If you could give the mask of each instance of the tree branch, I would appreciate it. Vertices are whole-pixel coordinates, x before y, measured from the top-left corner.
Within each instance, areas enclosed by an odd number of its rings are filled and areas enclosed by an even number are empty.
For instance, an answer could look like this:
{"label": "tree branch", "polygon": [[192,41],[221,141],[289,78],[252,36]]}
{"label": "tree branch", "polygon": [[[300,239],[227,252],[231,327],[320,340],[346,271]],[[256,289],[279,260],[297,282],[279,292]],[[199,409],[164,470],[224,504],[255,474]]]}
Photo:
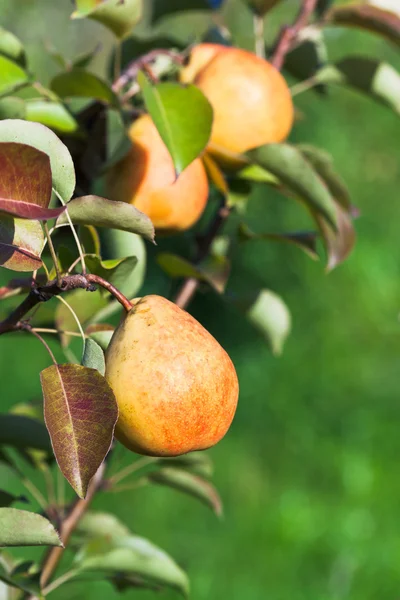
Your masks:
{"label": "tree branch", "polygon": [[184,61],[184,57],[177,52],[167,49],[154,49],[146,54],[130,62],[119,77],[113,84],[112,88],[115,93],[119,93],[126,85],[136,78],[141,69],[145,68],[159,56],[167,56],[179,65],[183,65]]}
{"label": "tree branch", "polygon": [[293,26],[285,26],[282,30],[274,49],[270,62],[279,70],[281,70],[287,53],[291,50],[296,39],[300,31],[307,26],[311,16],[316,6],[317,0],[303,0],[302,5]]}

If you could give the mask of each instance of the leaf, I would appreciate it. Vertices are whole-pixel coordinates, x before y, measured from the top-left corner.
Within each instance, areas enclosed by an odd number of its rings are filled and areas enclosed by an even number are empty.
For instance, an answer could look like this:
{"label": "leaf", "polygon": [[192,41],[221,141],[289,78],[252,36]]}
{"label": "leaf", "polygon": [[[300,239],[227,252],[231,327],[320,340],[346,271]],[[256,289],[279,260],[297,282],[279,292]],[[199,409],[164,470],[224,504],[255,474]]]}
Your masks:
{"label": "leaf", "polygon": [[304,159],[300,151],[296,148],[287,144],[269,144],[248,152],[251,159],[257,164],[268,170],[280,180],[282,184],[315,211],[320,214],[336,229],[336,213],[334,201],[330,193],[310,163]]}
{"label": "leaf", "polygon": [[105,374],[105,359],[103,351],[101,347],[93,339],[89,338],[85,340],[85,347],[83,356],[82,361],[82,365],[92,369],[96,369],[103,377]]}
{"label": "leaf", "polygon": [[107,542],[99,543],[95,540],[85,546],[82,553],[77,556],[76,561],[83,571],[100,571],[103,575],[136,575],[142,578],[147,582],[153,582],[179,591],[185,598],[189,594],[189,583],[186,575],[168,554],[147,540],[137,536],[130,535],[125,537],[120,537]]}
{"label": "leaf", "polygon": [[303,144],[299,144],[297,147],[302,153],[306,159],[310,162],[327,185],[331,193],[340,205],[347,210],[350,210],[351,204],[350,193],[344,181],[334,168],[333,159],[326,151],[311,145]]}
{"label": "leaf", "polygon": [[138,82],[142,90],[146,107],[156,126],[160,135],[166,146],[173,160],[177,176],[203,152],[210,138],[213,118],[213,111],[211,105],[201,91],[194,85],[183,86],[177,83],[167,82],[153,85],[141,71],[138,76]]}
{"label": "leaf", "polygon": [[72,14],[72,18],[77,19],[86,17],[98,21],[108,28],[121,40],[131,33],[132,28],[139,22],[142,16],[143,8],[143,0],[124,0],[122,3],[121,0],[106,0],[99,3],[98,0],[76,0],[76,4],[77,10]]}
{"label": "leaf", "polygon": [[256,299],[248,309],[245,314],[249,320],[260,332],[267,340],[271,347],[273,354],[278,355],[282,354],[283,346],[291,328],[291,317],[288,309],[286,305],[280,297],[272,291],[264,289],[260,291]]}
{"label": "leaf", "polygon": [[129,279],[137,264],[137,258],[133,256],[118,259],[102,260],[97,255],[88,255],[85,259],[86,264],[90,272],[100,276],[111,283],[120,290],[123,294],[127,294],[124,284],[127,283],[129,289]]}
{"label": "leaf", "polygon": [[118,417],[118,409],[113,392],[104,377],[96,370],[73,364],[53,365],[41,372],[41,381],[44,398],[44,412],[46,425],[49,431],[55,456],[61,471],[79,496],[84,497],[90,482],[110,449],[115,425]]}
{"label": "leaf", "polygon": [[8,507],[15,502],[27,502],[26,498],[22,496],[16,496],[13,494],[11,494],[6,491],[0,489],[0,507]]}
{"label": "leaf", "polygon": [[52,79],[50,87],[59,97],[64,98],[78,97],[95,99],[110,105],[117,105],[117,98],[109,85],[97,76],[85,70],[75,68],[73,70],[57,75]]}
{"label": "leaf", "polygon": [[254,233],[246,224],[242,223],[239,227],[238,233],[241,240],[242,241],[264,240],[268,241],[283,242],[292,244],[298,247],[314,260],[318,260],[318,255],[316,245],[316,241],[318,237],[318,233],[311,231],[288,233]]}
{"label": "leaf", "polygon": [[45,153],[25,144],[15,143],[0,143],[0,199],[13,199],[45,208],[47,208],[51,198],[52,180],[49,157]]}
{"label": "leaf", "polygon": [[100,239],[99,235],[95,227],[89,225],[87,226],[83,226],[80,228],[79,235],[81,243],[85,251],[85,253],[90,254],[100,255],[101,248]]}
{"label": "leaf", "polygon": [[29,77],[25,70],[13,61],[1,55],[0,56],[0,95],[17,89],[29,81]]}
{"label": "leaf", "polygon": [[229,192],[229,188],[225,178],[224,174],[217,163],[213,158],[212,155],[207,152],[205,152],[202,158],[205,169],[210,180],[216,188],[223,196],[227,196]]}
{"label": "leaf", "polygon": [[272,8],[282,0],[247,0],[247,4],[251,7],[254,12],[259,15],[262,16],[266,15]]}
{"label": "leaf", "polygon": [[22,44],[20,40],[12,33],[8,31],[2,27],[0,27],[0,54],[9,58],[23,67],[27,66],[26,65],[26,58],[24,49]]}
{"label": "leaf", "polygon": [[33,121],[41,123],[61,133],[71,133],[77,130],[78,126],[77,122],[70,112],[61,103],[42,100],[32,100],[26,103],[26,119],[29,121]]}
{"label": "leaf", "polygon": [[177,12],[184,12],[190,10],[210,10],[211,6],[207,0],[191,0],[189,3],[188,0],[153,0],[152,22],[154,23],[163,18]]}
{"label": "leaf", "polygon": [[36,419],[25,416],[14,414],[0,414],[0,446],[10,446],[19,449],[35,449],[51,453],[51,445],[49,436],[46,427]]}
{"label": "leaf", "polygon": [[320,228],[326,249],[328,258],[326,270],[330,272],[346,259],[353,249],[356,239],[356,234],[350,214],[339,205],[337,205],[337,220],[338,226],[337,231],[333,231],[331,227],[317,216],[315,217]]}
{"label": "leaf", "polygon": [[202,275],[196,267],[187,260],[177,255],[165,252],[158,254],[157,262],[162,269],[166,273],[171,277],[203,279]]}
{"label": "leaf", "polygon": [[210,256],[197,266],[193,265],[185,259],[179,256],[165,252],[157,255],[157,261],[160,266],[170,277],[189,278],[194,278],[207,283],[219,293],[223,293],[225,289],[230,273],[230,264],[227,258],[222,256]]}
{"label": "leaf", "polygon": [[0,120],[0,142],[13,142],[25,144],[31,146],[40,150],[49,156],[52,175],[52,186],[65,202],[70,199],[75,188],[75,172],[73,162],[70,154],[67,148],[52,131],[43,125],[38,123],[31,123],[26,121],[15,119]]}
{"label": "leaf", "polygon": [[397,45],[400,46],[400,16],[391,11],[383,10],[375,6],[366,4],[355,4],[348,6],[340,6],[334,7],[329,11],[325,17],[325,22],[330,25],[347,26],[361,28],[380,35]]}
{"label": "leaf", "polygon": [[86,330],[85,334],[89,336],[105,351],[106,351],[115,329],[113,326],[105,324],[94,324],[89,326]]}
{"label": "leaf", "polygon": [[46,221],[53,218],[56,218],[66,211],[65,207],[63,206],[52,209],[47,208],[43,208],[35,204],[31,204],[26,202],[10,199],[0,198],[0,213],[11,215],[23,219],[43,221]]}
{"label": "leaf", "polygon": [[15,219],[9,216],[0,216],[0,265],[6,268],[16,271],[24,272],[37,270],[43,265],[40,257],[44,241],[44,236],[42,228],[39,222],[19,219]]}
{"label": "leaf", "polygon": [[[154,228],[150,219],[143,213],[130,204],[109,200],[98,196],[90,195],[73,199],[67,205],[69,215],[73,223],[84,225],[92,225],[96,227],[102,227],[113,228],[141,235],[150,241],[154,242]],[[67,224],[67,218],[65,213],[57,221],[57,225]]]}
{"label": "leaf", "polygon": [[123,231],[115,230],[108,230],[104,237],[109,258],[117,258],[121,256],[136,256],[137,262],[135,268],[126,279],[123,286],[124,294],[129,298],[134,298],[141,288],[144,282],[146,271],[146,247],[142,238],[138,235]]}
{"label": "leaf", "polygon": [[24,100],[20,98],[16,97],[8,96],[0,99],[0,119],[19,119],[24,118],[26,113],[25,104]]}
{"label": "leaf", "polygon": [[179,469],[167,467],[159,470],[147,476],[150,481],[158,484],[168,486],[190,495],[196,498],[211,508],[217,516],[222,516],[222,503],[217,491],[210,483],[202,478],[187,471]]}
{"label": "leaf", "polygon": [[237,173],[237,178],[262,183],[268,183],[274,185],[279,183],[278,179],[271,173],[265,169],[261,168],[259,165],[254,164],[246,166]]}
{"label": "leaf", "polygon": [[27,511],[11,508],[0,508],[0,546],[37,546],[46,545],[63,547],[58,535],[52,524],[45,518],[40,515]]}
{"label": "leaf", "polygon": [[[40,584],[38,575],[30,573],[28,568],[25,569],[25,572],[21,572],[21,568],[25,564],[27,567],[32,565],[31,561],[17,566],[11,573],[4,563],[6,561],[0,561],[0,580],[7,584],[9,586],[17,588],[29,594],[40,597]],[[0,596],[3,600],[3,596],[1,596],[1,587],[0,589]],[[7,600],[10,596],[6,596]]]}
{"label": "leaf", "polygon": [[353,56],[346,58],[332,66],[328,66],[320,70],[315,77],[318,80],[328,83],[343,85],[348,85],[360,91],[365,93],[374,99],[392,108],[396,113],[400,115],[400,75],[391,65],[372,59],[361,57]]}
{"label": "leaf", "polygon": [[[298,79],[303,80],[310,78],[323,66],[328,62],[328,54],[323,33],[320,29],[312,27],[307,27],[301,31],[298,37],[298,42],[294,48],[286,55],[284,66],[285,70]],[[321,93],[325,89],[322,85],[312,88]]]}
{"label": "leaf", "polygon": [[96,511],[88,511],[83,517],[79,523],[77,529],[77,533],[81,534],[90,539],[104,537],[109,541],[118,540],[118,538],[129,536],[131,532],[114,514]]}
{"label": "leaf", "polygon": [[200,476],[207,478],[211,477],[213,474],[213,464],[209,454],[203,451],[196,451],[185,455],[169,458],[159,458],[157,464],[163,467],[168,467],[186,469]]}

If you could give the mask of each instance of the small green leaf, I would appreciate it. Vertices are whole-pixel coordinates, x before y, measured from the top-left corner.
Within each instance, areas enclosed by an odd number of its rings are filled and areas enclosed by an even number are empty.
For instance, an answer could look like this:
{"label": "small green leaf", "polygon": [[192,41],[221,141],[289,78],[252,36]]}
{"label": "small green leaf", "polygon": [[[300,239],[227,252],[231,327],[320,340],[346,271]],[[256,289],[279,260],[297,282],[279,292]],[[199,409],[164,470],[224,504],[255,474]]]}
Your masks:
{"label": "small green leaf", "polygon": [[[1,560],[2,556],[0,559],[0,580],[8,586],[22,590],[28,594],[40,597],[40,585],[39,578],[37,573],[31,573],[31,567],[33,563],[29,562],[20,564],[12,571],[6,564],[4,560]],[[0,588],[0,597],[5,599],[14,598],[8,595],[4,597],[1,594],[1,585]],[[8,592],[10,590],[6,588]]]}
{"label": "small green leaf", "polygon": [[187,471],[181,469],[166,467],[154,472],[147,476],[151,482],[170,487],[182,492],[190,495],[196,498],[211,508],[217,516],[222,516],[222,504],[218,493],[214,487],[207,481],[202,478]]}
{"label": "small green leaf", "polygon": [[266,241],[283,242],[292,244],[298,247],[314,260],[318,260],[318,255],[316,245],[316,241],[318,237],[318,233],[314,232],[275,233],[255,233],[245,224],[241,224],[238,233],[241,241],[266,240]]}
{"label": "small green leaf", "polygon": [[338,227],[335,232],[326,222],[322,220],[316,214],[316,220],[319,226],[326,249],[327,253],[327,271],[330,272],[345,260],[350,254],[354,247],[356,239],[356,234],[350,214],[337,203],[337,219]]}
{"label": "small green leaf", "polygon": [[312,209],[320,214],[336,229],[336,213],[334,201],[329,191],[314,169],[311,164],[306,161],[300,151],[296,148],[287,144],[269,144],[248,152],[249,157],[257,164],[269,171],[279,179],[286,189],[287,189]]}
{"label": "small green leaf", "polygon": [[0,119],[21,119],[25,118],[26,111],[25,107],[25,103],[23,99],[16,97],[9,96],[4,98],[0,99]]}
{"label": "small green leaf", "polygon": [[201,477],[210,478],[213,474],[213,464],[209,454],[203,451],[196,452],[192,452],[188,454],[176,457],[168,458],[159,458],[156,464],[162,467],[169,467],[181,469],[186,469]]}
{"label": "small green leaf", "polygon": [[203,279],[202,275],[196,267],[187,260],[179,256],[166,252],[158,254],[157,259],[158,264],[163,270],[166,273],[171,277]]}
{"label": "small green leaf", "polygon": [[78,534],[83,535],[89,539],[94,538],[105,537],[111,542],[115,540],[118,541],[118,538],[129,536],[131,532],[114,514],[96,511],[89,511],[84,516],[79,523],[77,529]]}
{"label": "small green leaf", "polygon": [[110,449],[115,426],[118,416],[118,410],[114,395],[106,380],[97,370],[74,364],[53,365],[41,372],[41,381],[44,398],[44,412],[46,425],[49,431],[55,456],[61,471],[79,496],[84,497],[90,482]]}
{"label": "small green leaf", "polygon": [[26,58],[24,49],[22,44],[20,40],[12,33],[8,31],[2,27],[0,27],[0,54],[9,58],[23,67],[27,66],[26,65]]}
{"label": "small green leaf", "polygon": [[89,225],[87,226],[82,226],[79,231],[79,235],[81,243],[85,251],[85,253],[90,254],[100,255],[101,247],[100,238],[98,233],[95,227]]}
{"label": "small green leaf", "polygon": [[23,120],[15,119],[7,119],[0,122],[0,142],[14,142],[34,147],[48,155],[50,159],[51,170],[52,174],[52,185],[66,203],[70,199],[75,188],[75,172],[73,162],[70,154],[67,148],[52,131],[43,125],[38,123],[31,123]]}
{"label": "small green leaf", "polygon": [[105,360],[104,353],[101,347],[93,339],[89,338],[85,340],[85,347],[83,356],[82,361],[82,365],[89,368],[98,370],[101,375],[105,376]]}
{"label": "small green leaf", "polygon": [[117,101],[116,97],[110,86],[104,81],[97,76],[89,72],[82,69],[73,69],[73,70],[57,75],[52,79],[50,87],[59,97],[64,98],[78,97],[95,99],[112,105],[116,105]]}
{"label": "small green leaf", "polygon": [[280,297],[272,291],[264,289],[260,291],[255,300],[251,303],[250,307],[245,308],[246,315],[249,320],[260,332],[266,339],[275,355],[280,355],[287,337],[290,332],[291,326],[291,317],[288,309],[286,305]]}
{"label": "small green leaf", "polygon": [[372,98],[388,106],[398,114],[400,115],[400,75],[391,65],[372,59],[356,56],[346,58],[332,66],[328,66],[320,70],[315,76],[317,80],[327,83],[350,86],[368,95]]}
{"label": "small green leaf", "polygon": [[77,555],[76,560],[82,571],[99,571],[103,576],[130,575],[135,575],[147,582],[158,584],[163,587],[169,587],[178,591],[186,598],[189,593],[189,583],[186,575],[168,554],[147,540],[137,536],[130,535],[106,541],[103,539],[102,543],[95,539],[84,547],[82,553]]}
{"label": "small green leaf", "polygon": [[40,515],[34,513],[12,508],[0,508],[0,546],[39,546],[43,545],[58,546],[63,546],[56,531],[51,523],[46,519]]}
{"label": "small green leaf", "polygon": [[43,265],[40,256],[43,248],[44,236],[42,228],[38,221],[34,221],[19,219],[4,215],[0,217],[0,265],[4,267],[15,271],[26,272],[37,270]]}
{"label": "small green leaf", "polygon": [[301,144],[297,146],[304,156],[313,166],[324,181],[337,202],[347,210],[351,209],[351,202],[349,190],[340,175],[336,172],[332,158],[325,150],[306,144]]}
{"label": "small green leaf", "polygon": [[[97,196],[91,195],[73,199],[68,204],[68,213],[73,223],[85,225],[92,225],[96,227],[104,227],[117,229],[141,235],[150,241],[154,241],[154,228],[150,219],[143,213],[130,204],[110,200]],[[65,213],[57,221],[57,225],[67,224],[68,222]]]}
{"label": "small green leaf", "polygon": [[137,262],[135,268],[126,279],[123,286],[125,295],[129,298],[134,298],[138,293],[144,282],[146,271],[146,246],[142,238],[138,235],[123,231],[115,230],[107,230],[104,237],[109,258],[117,258],[123,256],[136,256]]}
{"label": "small green leaf", "polygon": [[100,22],[113,32],[120,40],[130,34],[132,29],[141,20],[143,9],[143,0],[124,0],[122,3],[121,0],[104,0],[102,3],[97,0],[76,0],[76,4],[77,10],[72,14],[72,18],[77,19],[86,17]]}
{"label": "small green leaf", "polygon": [[120,290],[123,294],[127,294],[125,287],[126,283],[128,291],[131,284],[129,280],[137,264],[137,258],[133,256],[118,259],[102,260],[97,255],[88,255],[85,259],[86,264],[91,273],[98,275],[111,283]]}
{"label": "small green leaf", "polygon": [[25,70],[13,61],[1,55],[0,56],[0,94],[15,90],[29,81],[29,77]]}
{"label": "small green leaf", "polygon": [[382,36],[400,47],[400,16],[394,12],[381,9],[370,4],[354,4],[349,6],[340,6],[334,7],[329,11],[325,17],[325,22],[330,25],[347,26],[364,29]]}
{"label": "small green leaf", "polygon": [[33,100],[26,103],[26,119],[29,121],[33,121],[41,123],[61,133],[70,133],[76,131],[78,127],[78,123],[69,111],[65,107],[63,104],[55,102],[51,102],[43,100]]}
{"label": "small green leaf", "polygon": [[185,278],[194,278],[207,283],[219,293],[223,293],[225,289],[230,273],[230,264],[227,258],[222,256],[217,256],[211,255],[201,263],[195,266],[185,259],[173,254],[165,252],[161,253],[157,256],[157,261],[160,266],[170,277]]}
{"label": "small green leaf", "polygon": [[203,152],[210,138],[213,116],[213,111],[211,105],[201,91],[194,85],[184,86],[177,83],[166,82],[153,85],[141,71],[138,76],[138,82],[141,87],[146,106],[172,158],[177,175],[178,175]]}

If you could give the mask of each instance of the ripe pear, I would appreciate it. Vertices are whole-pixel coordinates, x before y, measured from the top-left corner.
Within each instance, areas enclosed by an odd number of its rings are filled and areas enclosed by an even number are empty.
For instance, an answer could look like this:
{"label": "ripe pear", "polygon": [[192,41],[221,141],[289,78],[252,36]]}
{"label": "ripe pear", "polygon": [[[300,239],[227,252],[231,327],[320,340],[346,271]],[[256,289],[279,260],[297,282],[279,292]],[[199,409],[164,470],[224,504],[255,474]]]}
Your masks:
{"label": "ripe pear", "polygon": [[157,230],[185,230],[191,227],[200,217],[207,203],[209,188],[206,172],[201,159],[196,159],[176,178],[173,161],[150,116],[143,115],[133,123],[128,132],[133,145],[128,154],[108,171],[106,186],[109,199],[130,203],[150,217]]}
{"label": "ripe pear", "polygon": [[204,327],[189,314],[165,298],[154,295],[133,300],[133,308],[126,315],[114,333],[106,353],[106,378],[114,392],[119,409],[119,416],[115,434],[118,440],[129,449],[140,454],[163,457],[179,455],[213,446],[225,435],[233,419],[238,399],[238,381],[235,369],[227,353]]}
{"label": "ripe pear", "polygon": [[234,153],[243,153],[251,149],[265,144],[282,142],[288,135],[293,125],[294,109],[290,91],[283,77],[276,68],[267,61],[246,50],[215,44],[206,44],[195,45],[191,53],[188,64],[181,72],[180,78],[183,83],[193,83],[200,88],[212,105],[214,112],[214,118],[209,151],[215,153],[216,157],[225,150]]}

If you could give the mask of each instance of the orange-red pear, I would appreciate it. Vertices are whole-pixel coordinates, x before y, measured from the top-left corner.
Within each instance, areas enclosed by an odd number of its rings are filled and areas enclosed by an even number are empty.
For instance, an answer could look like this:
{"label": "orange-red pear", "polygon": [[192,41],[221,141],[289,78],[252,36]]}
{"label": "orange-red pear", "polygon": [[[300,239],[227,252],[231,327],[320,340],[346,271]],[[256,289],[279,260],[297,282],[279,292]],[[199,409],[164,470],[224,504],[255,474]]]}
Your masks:
{"label": "orange-red pear", "polygon": [[176,178],[173,161],[150,116],[145,114],[135,121],[129,129],[129,136],[132,142],[132,147],[128,154],[109,171],[107,179],[107,194],[110,199],[130,203],[150,217],[157,230],[185,230],[191,227],[200,217],[207,203],[209,187],[206,173],[201,159],[196,159]]}
{"label": "orange-red pear", "polygon": [[212,447],[223,437],[229,428],[235,413],[238,397],[238,382],[235,369],[227,353],[205,328],[188,313],[163,297],[152,295],[133,301],[133,308],[123,319],[112,338],[106,354],[106,377],[115,395],[119,409],[119,417],[116,428],[116,438],[129,449],[142,454],[153,456],[175,456]]}

